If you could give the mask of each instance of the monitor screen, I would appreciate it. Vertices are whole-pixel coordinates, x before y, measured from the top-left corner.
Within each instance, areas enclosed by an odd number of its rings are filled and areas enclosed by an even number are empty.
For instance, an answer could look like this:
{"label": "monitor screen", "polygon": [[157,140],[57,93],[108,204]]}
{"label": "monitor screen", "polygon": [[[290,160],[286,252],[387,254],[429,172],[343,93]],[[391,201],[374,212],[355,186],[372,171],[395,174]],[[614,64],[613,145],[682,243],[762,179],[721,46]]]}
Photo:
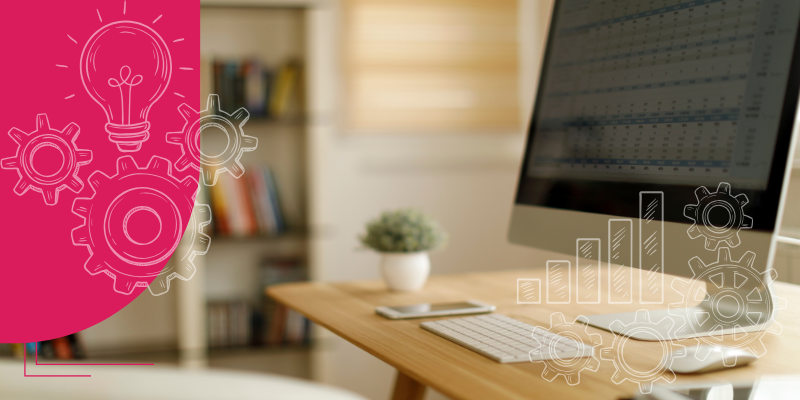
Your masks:
{"label": "monitor screen", "polygon": [[[800,2],[796,0],[640,0],[622,1],[600,0],[561,0],[556,2],[517,197],[517,203],[633,217],[638,215],[637,191],[661,190],[678,202],[691,201],[698,186],[716,187],[720,182],[729,182],[735,191],[748,194],[757,229],[773,229],[785,169],[798,94],[797,45]],[[665,211],[665,220],[688,223],[680,208]]]}

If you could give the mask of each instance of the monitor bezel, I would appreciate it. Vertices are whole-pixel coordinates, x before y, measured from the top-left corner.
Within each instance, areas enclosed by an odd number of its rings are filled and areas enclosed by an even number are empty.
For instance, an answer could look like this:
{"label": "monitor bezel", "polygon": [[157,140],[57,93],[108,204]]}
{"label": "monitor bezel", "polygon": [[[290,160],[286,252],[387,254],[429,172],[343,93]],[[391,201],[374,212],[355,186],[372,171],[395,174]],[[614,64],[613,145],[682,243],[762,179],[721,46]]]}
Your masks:
{"label": "monitor bezel", "polygon": [[[526,172],[531,155],[534,136],[540,112],[539,108],[544,94],[542,83],[546,81],[557,22],[556,15],[563,0],[555,0],[552,9],[546,44],[539,75],[539,85],[527,131],[524,154],[520,169],[514,205],[543,207],[633,218],[639,218],[639,207],[631,207],[632,200],[638,200],[638,193],[642,191],[665,191],[670,202],[676,201],[680,204],[696,204],[696,185],[636,183],[556,178],[527,177]],[[792,138],[800,92],[800,18],[798,25],[783,104],[767,187],[763,190],[733,188],[734,194],[744,193],[748,197],[747,214],[754,219],[753,229],[764,231],[774,231],[778,223],[779,208]],[[689,224],[694,222],[683,215],[683,207],[668,207],[663,215],[665,221]],[[711,192],[716,191],[715,187],[708,187]]]}

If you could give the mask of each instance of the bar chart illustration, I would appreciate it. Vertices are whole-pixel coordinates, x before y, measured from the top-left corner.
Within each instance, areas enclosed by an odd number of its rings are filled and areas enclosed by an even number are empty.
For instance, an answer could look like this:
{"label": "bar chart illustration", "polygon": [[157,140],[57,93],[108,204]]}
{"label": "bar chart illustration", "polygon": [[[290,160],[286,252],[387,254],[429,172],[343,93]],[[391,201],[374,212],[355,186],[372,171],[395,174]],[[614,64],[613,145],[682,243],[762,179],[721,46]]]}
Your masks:
{"label": "bar chart illustration", "polygon": [[663,281],[664,261],[664,192],[650,192],[642,191],[639,196],[639,210],[640,214],[639,225],[639,265],[641,270],[640,277],[640,304],[662,304],[664,300],[664,285]]}
{"label": "bar chart illustration", "polygon": [[576,240],[576,274],[577,279],[576,300],[578,304],[599,304],[601,299],[600,269],[601,263],[601,240],[596,238],[580,238]]}
{"label": "bar chart illustration", "polygon": [[571,297],[571,265],[570,261],[560,260],[551,260],[547,262],[547,268],[546,272],[547,278],[547,304],[569,304]]}
{"label": "bar chart illustration", "polygon": [[[602,255],[603,243],[601,238],[577,238],[575,246],[575,266],[573,279],[572,262],[567,260],[547,260],[544,287],[540,278],[517,278],[517,304],[567,304],[574,300],[578,304],[599,304],[603,302],[604,270],[600,269],[605,258],[608,265],[608,304],[632,304],[634,296],[634,268],[639,267],[638,292],[640,304],[664,304],[664,287],[663,279],[665,250],[664,235],[664,191],[640,191],[639,198],[638,240],[632,219],[607,219],[607,253]],[[638,261],[633,257],[638,250]]]}
{"label": "bar chart illustration", "polygon": [[633,250],[633,244],[632,219],[608,219],[608,239],[609,279],[609,286],[608,291],[610,304],[628,304],[632,303],[632,284],[633,276],[632,272]]}
{"label": "bar chart illustration", "polygon": [[517,278],[517,304],[541,304],[541,279],[535,279]]}

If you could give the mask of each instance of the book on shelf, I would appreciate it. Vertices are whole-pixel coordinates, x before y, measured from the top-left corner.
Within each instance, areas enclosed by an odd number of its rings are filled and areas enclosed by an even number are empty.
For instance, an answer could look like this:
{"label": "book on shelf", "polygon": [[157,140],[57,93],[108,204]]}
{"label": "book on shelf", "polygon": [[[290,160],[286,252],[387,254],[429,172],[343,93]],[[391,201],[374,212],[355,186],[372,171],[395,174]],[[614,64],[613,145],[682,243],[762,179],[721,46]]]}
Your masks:
{"label": "book on shelf", "polygon": [[208,343],[210,348],[215,348],[268,345],[272,347],[305,344],[310,342],[310,322],[300,314],[281,305],[265,300],[261,311],[251,307],[249,302],[242,300],[212,302],[208,304]]}
{"label": "book on shelf", "polygon": [[[242,346],[265,346],[277,347],[310,343],[311,322],[300,314],[281,305],[265,295],[262,289],[260,296],[260,305],[256,307],[246,300],[213,301],[208,303],[207,312],[208,336],[209,348]],[[305,263],[300,258],[274,258],[270,257],[263,260],[260,266],[260,286],[264,288],[277,284],[307,280]]]}
{"label": "book on shelf", "polygon": [[270,115],[277,117],[285,115],[288,108],[288,105],[293,92],[294,92],[299,73],[299,66],[293,61],[282,66],[276,75],[273,89],[269,101],[268,109]]}
{"label": "book on shelf", "polygon": [[214,93],[219,95],[222,109],[230,112],[244,106],[253,118],[280,118],[286,115],[291,99],[295,94],[300,71],[300,66],[298,62],[290,61],[276,68],[269,68],[257,59],[227,60],[214,60],[212,64]]}
{"label": "book on shelf", "polygon": [[39,342],[19,343],[10,343],[0,344],[0,355],[11,356],[22,359],[24,354],[30,357],[35,356],[38,350],[38,358],[47,360],[48,359],[68,360],[81,359],[86,357],[85,347],[78,333],[63,337]]}
{"label": "book on shelf", "polygon": [[212,222],[214,234],[226,236],[276,235],[285,232],[287,228],[281,207],[277,185],[271,169],[267,166],[254,165],[247,168],[243,176],[237,179],[225,174],[221,175],[217,185],[210,187],[208,195],[214,217]]}
{"label": "book on shelf", "polygon": [[253,310],[249,302],[245,300],[212,302],[208,304],[208,341],[210,347],[243,346],[252,344],[252,328]]}
{"label": "book on shelf", "polygon": [[[265,320],[265,342],[272,346],[305,344],[310,342],[310,321],[295,311],[289,309],[264,295],[263,299],[262,310]],[[277,284],[302,281],[307,281],[307,276],[305,264],[300,258],[265,258],[261,266],[261,283],[264,288]]]}
{"label": "book on shelf", "polygon": [[252,117],[265,117],[267,114],[267,96],[270,91],[270,85],[272,81],[272,71],[266,70],[258,60],[248,60],[243,65],[242,72],[244,83],[244,105],[250,113]]}

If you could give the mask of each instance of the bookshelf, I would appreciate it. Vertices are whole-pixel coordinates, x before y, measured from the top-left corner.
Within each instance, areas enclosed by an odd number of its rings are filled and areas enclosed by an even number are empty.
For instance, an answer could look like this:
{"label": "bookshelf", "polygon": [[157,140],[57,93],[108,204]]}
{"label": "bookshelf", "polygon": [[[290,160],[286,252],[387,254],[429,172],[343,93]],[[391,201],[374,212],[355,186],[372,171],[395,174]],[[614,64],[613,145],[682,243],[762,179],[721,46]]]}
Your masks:
{"label": "bookshelf", "polygon": [[[244,128],[244,134],[258,138],[258,148],[244,154],[241,160],[247,173],[267,165],[277,188],[278,212],[284,221],[284,229],[267,233],[264,229],[221,233],[218,225],[213,229],[210,251],[202,260],[203,266],[198,281],[180,289],[177,302],[178,332],[176,363],[189,367],[205,366],[279,373],[308,378],[310,374],[310,346],[304,341],[295,339],[288,345],[258,339],[253,335],[264,336],[263,331],[250,329],[261,321],[251,319],[252,311],[260,311],[262,320],[273,318],[263,308],[263,260],[295,260],[301,276],[308,277],[308,221],[306,207],[306,120],[303,70],[306,58],[305,39],[305,10],[301,5],[262,1],[245,5],[223,1],[203,1],[201,5],[201,108],[205,108],[206,95],[219,92],[222,108],[229,113],[244,105],[251,110],[251,116]],[[252,95],[232,92],[253,86],[246,71],[242,80],[234,74],[222,75],[231,70],[250,68],[252,63],[263,69],[266,94],[260,100],[267,111],[263,113],[253,110],[247,102]],[[271,101],[280,77],[290,64],[296,76],[292,93],[284,98],[282,113],[273,112]],[[227,137],[211,130],[203,133],[201,139],[203,151],[213,155],[227,145]],[[235,179],[224,172],[217,183],[230,192]],[[216,198],[211,190],[209,196],[213,209]],[[228,207],[228,222],[236,211]],[[250,215],[256,215],[254,199]],[[248,193],[256,192],[250,187]]]}

